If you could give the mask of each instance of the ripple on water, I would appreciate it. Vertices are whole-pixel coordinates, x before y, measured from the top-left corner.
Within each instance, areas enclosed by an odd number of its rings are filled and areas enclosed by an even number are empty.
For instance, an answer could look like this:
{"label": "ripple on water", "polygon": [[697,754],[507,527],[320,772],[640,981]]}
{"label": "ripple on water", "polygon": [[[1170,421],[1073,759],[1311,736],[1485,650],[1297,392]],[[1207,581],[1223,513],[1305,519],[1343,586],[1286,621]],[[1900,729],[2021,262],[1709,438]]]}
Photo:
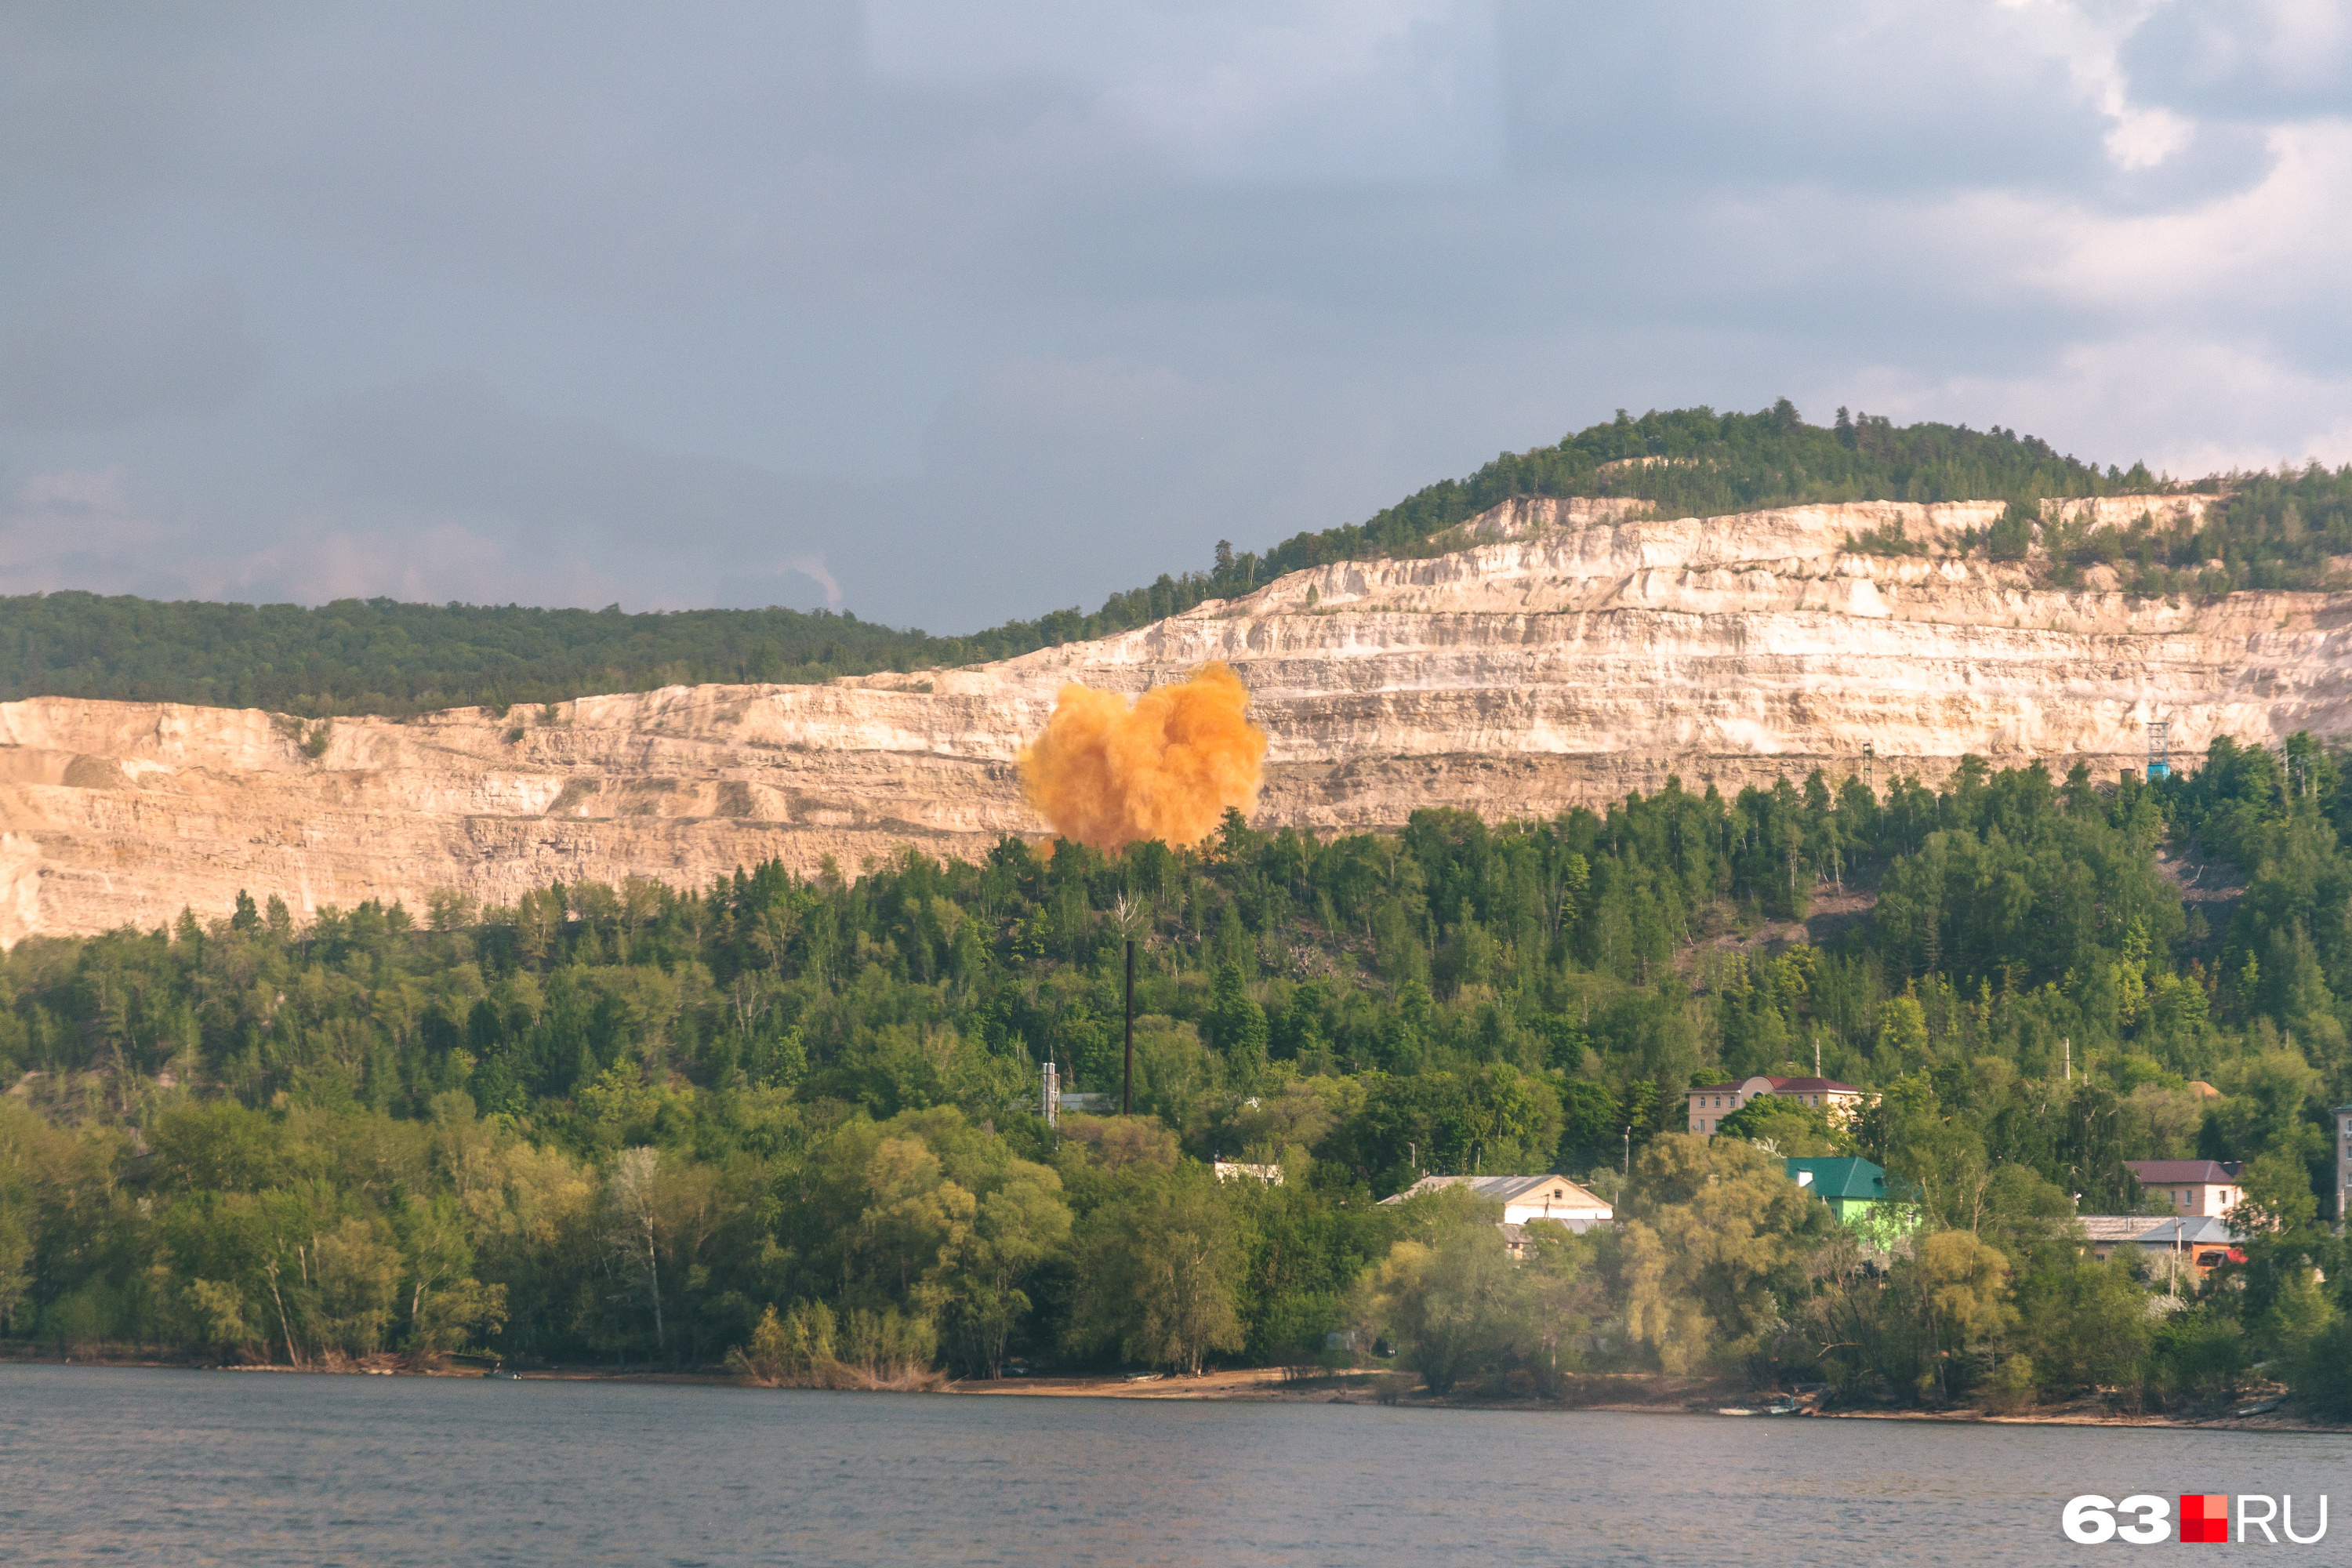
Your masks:
{"label": "ripple on water", "polygon": [[1393,1409],[1372,1406],[959,1398],[576,1383],[308,1377],[0,1365],[0,1559],[34,1563],[142,1562],[202,1564],[665,1563],[707,1568],[749,1564],[1191,1564],[1675,1563],[2041,1563],[2060,1550],[2059,1507],[2076,1491],[2259,1491],[2315,1498],[2343,1469],[2352,1439],[2329,1436]]}

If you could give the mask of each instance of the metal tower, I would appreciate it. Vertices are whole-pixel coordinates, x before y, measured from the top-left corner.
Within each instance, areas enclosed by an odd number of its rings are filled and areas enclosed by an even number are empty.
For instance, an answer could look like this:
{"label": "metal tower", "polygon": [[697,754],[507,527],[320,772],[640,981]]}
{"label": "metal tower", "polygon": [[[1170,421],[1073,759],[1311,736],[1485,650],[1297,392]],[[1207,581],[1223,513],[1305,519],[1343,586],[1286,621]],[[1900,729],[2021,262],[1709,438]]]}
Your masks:
{"label": "metal tower", "polygon": [[2169,741],[2169,721],[2156,720],[2148,723],[2147,779],[2151,783],[2168,778],[2170,771],[2168,761]]}

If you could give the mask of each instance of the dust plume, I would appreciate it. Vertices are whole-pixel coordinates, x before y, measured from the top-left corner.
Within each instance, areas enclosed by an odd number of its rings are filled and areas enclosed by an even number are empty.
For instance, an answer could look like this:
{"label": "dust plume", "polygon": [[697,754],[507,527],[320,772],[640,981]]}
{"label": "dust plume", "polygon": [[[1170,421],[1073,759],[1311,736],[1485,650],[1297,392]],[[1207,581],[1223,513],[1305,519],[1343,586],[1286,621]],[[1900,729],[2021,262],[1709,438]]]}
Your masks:
{"label": "dust plume", "polygon": [[1018,758],[1027,801],[1064,837],[1108,851],[1139,840],[1158,839],[1176,847],[1196,843],[1215,829],[1228,806],[1248,813],[1256,800],[1267,738],[1246,720],[1247,690],[1238,675],[1223,662],[1211,662],[1182,684],[1152,688],[1131,704],[1118,693],[1066,683],[1045,731]]}

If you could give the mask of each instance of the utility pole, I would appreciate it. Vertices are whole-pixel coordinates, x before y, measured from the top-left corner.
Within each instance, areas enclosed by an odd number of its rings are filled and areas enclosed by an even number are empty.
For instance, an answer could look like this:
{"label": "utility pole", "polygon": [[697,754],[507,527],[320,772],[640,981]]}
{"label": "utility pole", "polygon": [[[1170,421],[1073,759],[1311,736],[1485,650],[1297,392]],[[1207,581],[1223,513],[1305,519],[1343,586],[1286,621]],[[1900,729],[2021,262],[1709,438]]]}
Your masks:
{"label": "utility pole", "polygon": [[2062,1042],[2064,1051],[2065,1077],[2066,1082],[2071,1083],[2071,1037],[2063,1038]]}
{"label": "utility pole", "polygon": [[1622,1170],[1625,1174],[1630,1174],[1630,1123],[1624,1128],[1624,1161]]}
{"label": "utility pole", "polygon": [[1821,1050],[1821,1042],[1817,1032],[1813,1043],[1813,1053],[1815,1071],[1815,1078],[1820,1078],[1822,1071]]}

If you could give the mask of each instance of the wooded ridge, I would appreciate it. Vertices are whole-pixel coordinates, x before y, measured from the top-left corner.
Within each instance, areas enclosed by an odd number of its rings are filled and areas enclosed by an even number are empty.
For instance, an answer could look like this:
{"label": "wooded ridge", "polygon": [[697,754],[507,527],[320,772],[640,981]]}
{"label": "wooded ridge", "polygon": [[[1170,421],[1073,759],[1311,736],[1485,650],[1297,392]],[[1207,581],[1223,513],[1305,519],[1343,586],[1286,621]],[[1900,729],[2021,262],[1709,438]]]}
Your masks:
{"label": "wooded ridge", "polygon": [[[917,856],[803,879],[769,865],[699,888],[573,883],[487,910],[457,896],[295,916],[268,893],[164,930],[23,942],[1,962],[0,1332],[48,1346],[152,1345],[199,1357],[320,1363],[387,1349],[640,1365],[734,1365],[763,1381],[887,1382],[1029,1361],[1078,1366],[1313,1362],[1334,1330],[1395,1346],[1433,1386],[1535,1385],[1582,1366],[1824,1379],[1848,1402],[2027,1404],[2098,1388],[2137,1407],[2192,1408],[2244,1386],[2263,1362],[2326,1409],[2352,1411],[2352,1271],[2319,1208],[2335,1170],[2330,1106],[2352,1097],[2345,999],[2352,996],[2352,804],[2339,760],[2302,736],[2276,753],[2216,742],[2195,775],[2116,788],[1969,763],[1940,789],[1815,776],[1726,797],[1675,789],[1528,824],[1430,810],[1396,835],[1260,834],[1235,817],[1200,851],[1003,843],[973,864]],[[2138,1203],[2126,1158],[2243,1160],[2242,1254],[2204,1285],[2085,1256],[2073,1217]],[[1620,1223],[1511,1264],[1489,1216],[1460,1194],[1379,1205],[1417,1172],[1567,1171],[1615,1204]],[[1863,1152],[1923,1205],[1916,1246],[1877,1258],[1780,1171],[1782,1154]],[[1121,950],[1106,915],[1122,895],[1142,910],[1135,1118],[1070,1118],[1056,1135],[1034,1113],[1038,1064],[1049,1056],[1087,1090],[1118,1083]],[[1851,1127],[1784,1101],[1759,1102],[1711,1142],[1681,1131],[1685,1085],[1811,1068],[1875,1094]],[[2187,906],[2158,857],[2168,846],[2244,876],[2234,900]],[[1790,942],[1815,899],[1872,895],[1861,919]],[[1281,1167],[1282,1184],[1213,1179],[1216,1155]]]}
{"label": "wooded ridge", "polygon": [[[1423,555],[1446,548],[1447,531],[1513,496],[1630,498],[1660,517],[1710,516],[1802,503],[1860,500],[2007,500],[2011,515],[1970,545],[2000,559],[2036,553],[2060,579],[2092,564],[2116,566],[2133,593],[2213,595],[2238,589],[2327,587],[2341,577],[2332,558],[2352,552],[2352,468],[2217,476],[2178,486],[2136,465],[2102,469],[2015,432],[1839,415],[1832,426],[1809,426],[1786,400],[1753,415],[1696,409],[1620,416],[1524,453],[1503,454],[1465,479],[1432,485],[1361,523],[1300,534],[1260,552],[1217,543],[1211,566],[1110,596],[1092,614],[1074,607],[956,637],[889,627],[844,614],[779,609],[639,613],[348,599],[316,607],[154,601],[75,592],[0,597],[0,701],[43,695],[253,707],[311,718],[561,701],[587,695],[714,682],[817,683],[838,676],[968,665],[1111,635],[1261,586],[1287,572],[1339,561]],[[2042,517],[2042,501],[2170,490],[2214,495],[2201,521],[2088,528]],[[1903,541],[1870,538],[1856,548],[1901,551]]]}

